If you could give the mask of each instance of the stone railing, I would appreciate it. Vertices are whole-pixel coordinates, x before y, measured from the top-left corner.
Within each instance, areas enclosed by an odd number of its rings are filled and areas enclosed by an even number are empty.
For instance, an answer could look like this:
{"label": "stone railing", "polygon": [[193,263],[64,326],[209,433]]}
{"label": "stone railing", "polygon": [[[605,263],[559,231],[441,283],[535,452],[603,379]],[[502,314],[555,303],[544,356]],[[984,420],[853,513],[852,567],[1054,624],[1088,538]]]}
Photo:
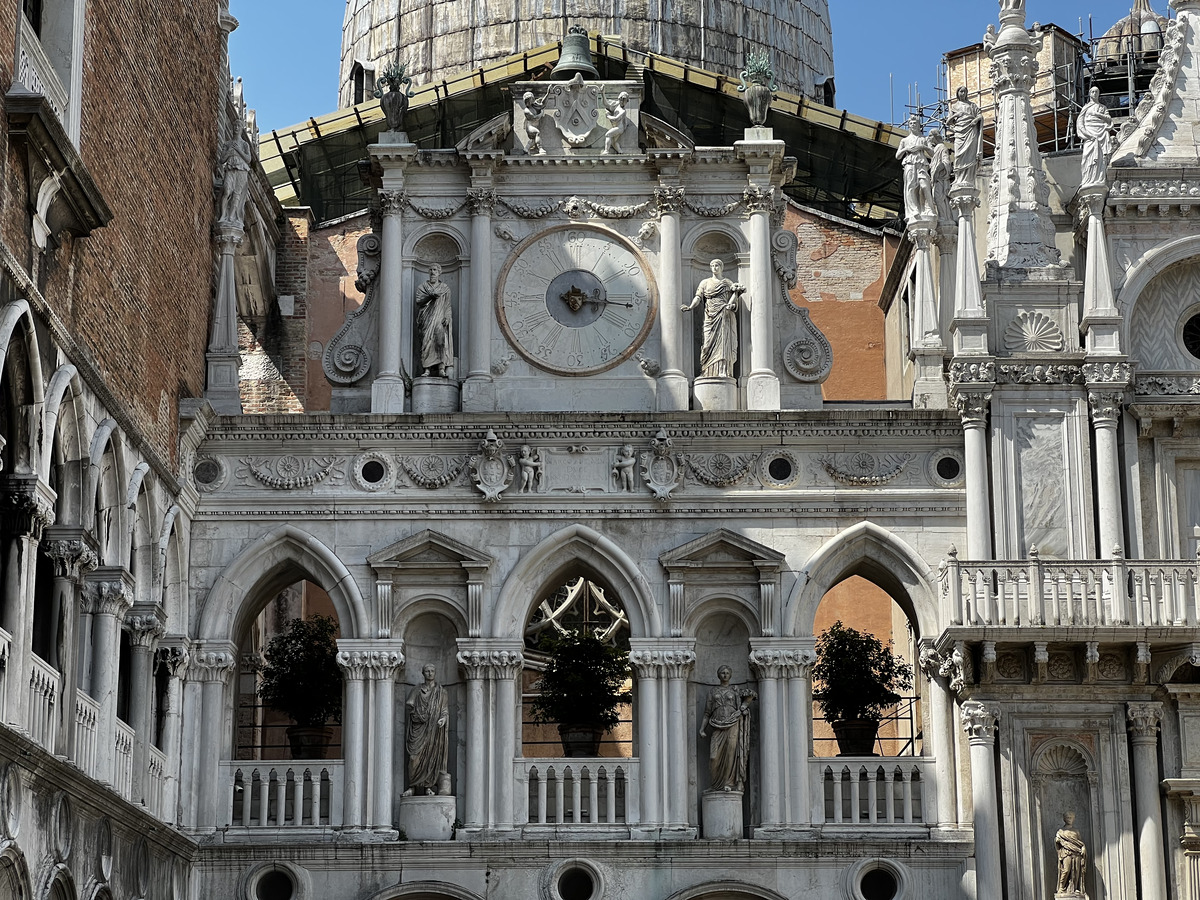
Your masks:
{"label": "stone railing", "polygon": [[135,732],[128,724],[118,719],[116,725],[114,769],[114,787],[121,796],[131,800],[133,792],[133,750],[135,738]]}
{"label": "stone railing", "polygon": [[817,801],[813,824],[867,826],[929,826],[936,810],[935,782],[932,759],[911,757],[836,757],[810,759],[810,768],[814,797]]}
{"label": "stone railing", "polygon": [[1193,626],[1200,625],[1200,565],[1194,560],[1128,560],[1119,556],[1110,561],[1044,561],[1033,551],[1027,561],[961,562],[952,553],[942,570],[942,588],[951,624],[970,626]]}
{"label": "stone railing", "polygon": [[75,728],[73,758],[79,769],[94,779],[97,775],[97,729],[99,714],[99,705],[90,697],[81,691],[76,693]]}
{"label": "stone railing", "polygon": [[560,832],[578,829],[583,832],[627,827],[638,823],[638,760],[634,758],[526,758],[514,760],[514,774],[517,784],[516,797],[528,799],[524,804],[518,799],[518,816],[524,806],[527,816],[524,823],[530,826],[556,826]]}
{"label": "stone railing", "polygon": [[28,718],[27,727],[31,739],[51,753],[57,753],[57,735],[58,731],[56,719],[57,709],[61,693],[61,674],[35,654],[31,654],[31,667],[29,685]]}
{"label": "stone railing", "polygon": [[165,786],[167,768],[165,754],[156,747],[148,746],[147,779],[145,794],[145,803],[149,812],[159,818],[163,818],[164,810]]}
{"label": "stone railing", "polygon": [[21,16],[21,36],[17,75],[17,79],[30,91],[44,96],[66,130],[67,127],[68,95],[43,49],[36,33],[25,17]]}
{"label": "stone railing", "polygon": [[338,827],[343,823],[343,760],[280,761],[226,761],[221,764],[222,780],[229,799],[223,823],[225,827],[317,828]]}

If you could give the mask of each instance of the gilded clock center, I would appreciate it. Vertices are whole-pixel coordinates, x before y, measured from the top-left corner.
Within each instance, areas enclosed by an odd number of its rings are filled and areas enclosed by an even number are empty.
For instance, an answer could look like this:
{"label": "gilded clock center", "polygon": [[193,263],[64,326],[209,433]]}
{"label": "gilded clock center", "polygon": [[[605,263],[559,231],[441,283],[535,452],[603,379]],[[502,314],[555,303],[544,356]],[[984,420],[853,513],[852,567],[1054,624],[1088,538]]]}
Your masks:
{"label": "gilded clock center", "polygon": [[550,282],[545,295],[546,307],[554,320],[568,327],[577,328],[590,325],[603,315],[607,301],[607,291],[602,281],[591,272],[580,269],[572,269],[560,274]]}

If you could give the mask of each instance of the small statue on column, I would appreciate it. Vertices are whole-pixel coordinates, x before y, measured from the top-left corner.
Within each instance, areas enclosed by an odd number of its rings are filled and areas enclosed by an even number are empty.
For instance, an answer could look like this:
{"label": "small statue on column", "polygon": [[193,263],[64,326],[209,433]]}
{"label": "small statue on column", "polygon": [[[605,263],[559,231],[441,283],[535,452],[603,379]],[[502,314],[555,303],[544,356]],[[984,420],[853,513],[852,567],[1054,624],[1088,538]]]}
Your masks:
{"label": "small statue on column", "polygon": [[448,766],[448,703],[445,689],[436,682],[434,665],[426,665],[422,670],[424,683],[411,690],[406,702],[408,714],[407,723],[406,746],[409,764],[409,784],[403,796],[410,797],[419,792],[429,796],[451,794]]}
{"label": "small statue on column", "polygon": [[924,135],[920,117],[914,114],[908,120],[909,134],[903,138],[895,155],[902,164],[906,218],[936,217],[937,213],[932,187],[931,168],[932,151],[928,138]]}
{"label": "small statue on column", "polygon": [[1066,812],[1063,816],[1064,826],[1055,834],[1055,846],[1057,855],[1058,873],[1055,897],[1085,897],[1085,874],[1087,859],[1087,850],[1081,835],[1074,827],[1075,812]]}
{"label": "small statue on column", "polygon": [[953,167],[955,188],[975,188],[982,137],[982,115],[979,106],[969,99],[969,90],[964,86],[960,86],[956,93],[956,99],[950,105],[950,114],[946,121],[947,135],[953,138]]}
{"label": "small statue on column", "polygon": [[1081,187],[1105,184],[1109,158],[1113,150],[1113,119],[1107,107],[1102,101],[1099,88],[1093,86],[1089,93],[1089,102],[1080,110],[1076,123],[1077,136],[1082,140]]}

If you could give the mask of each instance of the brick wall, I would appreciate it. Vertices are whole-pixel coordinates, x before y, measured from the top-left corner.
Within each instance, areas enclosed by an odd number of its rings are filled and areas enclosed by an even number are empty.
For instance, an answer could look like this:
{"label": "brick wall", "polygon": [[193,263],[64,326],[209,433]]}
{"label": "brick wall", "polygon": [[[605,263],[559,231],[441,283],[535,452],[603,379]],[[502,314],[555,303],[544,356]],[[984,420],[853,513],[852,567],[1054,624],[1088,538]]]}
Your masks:
{"label": "brick wall", "polygon": [[794,303],[809,310],[811,319],[832,344],[834,357],[832,373],[822,388],[826,401],[884,399],[887,391],[884,358],[884,316],[878,305],[890,256],[888,235],[789,204],[784,226],[798,235],[798,284],[790,293]]}
{"label": "brick wall", "polygon": [[[114,215],[112,222],[83,239],[65,238],[40,261],[42,292],[147,440],[163,458],[175,459],[178,399],[202,395],[213,277],[214,160],[217,154],[217,114],[225,92],[217,0],[196,3],[184,13],[177,6],[152,0],[90,0],[87,9],[83,78],[80,156]],[[2,217],[2,238],[22,265],[32,266],[23,154],[8,148]],[[15,2],[0,13],[0,27],[9,47],[15,46]],[[11,83],[11,58],[3,61],[4,85]]]}

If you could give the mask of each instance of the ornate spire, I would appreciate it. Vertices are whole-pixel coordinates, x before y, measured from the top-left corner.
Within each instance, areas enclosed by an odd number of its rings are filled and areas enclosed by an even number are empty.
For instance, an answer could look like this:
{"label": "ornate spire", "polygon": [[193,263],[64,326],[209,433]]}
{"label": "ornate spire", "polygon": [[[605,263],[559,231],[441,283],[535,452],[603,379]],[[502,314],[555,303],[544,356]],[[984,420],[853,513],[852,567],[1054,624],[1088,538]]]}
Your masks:
{"label": "ornate spire", "polygon": [[991,32],[984,38],[992,61],[991,73],[996,95],[996,152],[990,188],[990,212],[988,228],[988,267],[1020,269],[1060,265],[1060,255],[1054,244],[1055,229],[1051,221],[1048,200],[1049,193],[1038,148],[1031,104],[1031,92],[1037,75],[1037,53],[1041,38],[1032,36],[1025,28],[1026,15],[1023,1],[1001,0],[1001,28],[998,34]]}

